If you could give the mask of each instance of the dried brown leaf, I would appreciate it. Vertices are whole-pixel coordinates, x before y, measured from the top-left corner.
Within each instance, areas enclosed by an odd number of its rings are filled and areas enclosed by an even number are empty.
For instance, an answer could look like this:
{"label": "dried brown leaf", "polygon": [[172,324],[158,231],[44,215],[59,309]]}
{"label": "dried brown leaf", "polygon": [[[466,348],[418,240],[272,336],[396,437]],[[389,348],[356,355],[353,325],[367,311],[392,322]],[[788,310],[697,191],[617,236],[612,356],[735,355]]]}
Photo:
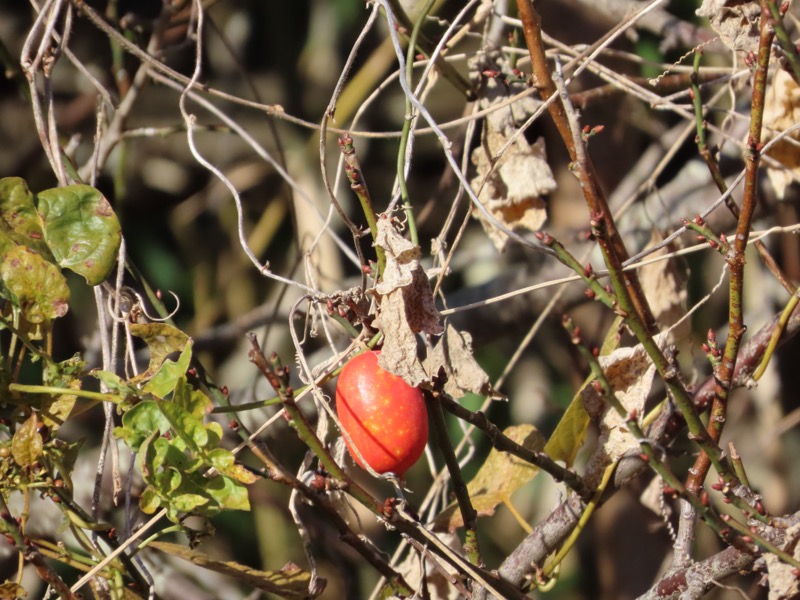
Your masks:
{"label": "dried brown leaf", "polygon": [[384,333],[384,341],[379,360],[379,367],[400,377],[412,386],[416,386],[427,379],[427,375],[417,355],[417,340],[416,335],[409,326],[406,316],[406,307],[401,290],[397,290],[381,298],[379,316],[375,321],[375,326]]}
{"label": "dried brown leaf", "polygon": [[[518,135],[507,149],[503,147],[524,121],[537,109],[541,102],[531,97],[526,97],[510,106],[493,111],[487,116],[481,145],[472,152],[471,159],[476,168],[476,175],[470,183],[479,200],[491,215],[510,230],[522,229],[536,231],[540,229],[547,217],[544,197],[555,190],[556,182],[547,161],[544,138],[540,138],[533,144],[529,144],[523,135]],[[506,99],[509,91],[495,79],[485,81],[485,88],[480,104],[483,109],[490,108]],[[490,222],[480,210],[474,210],[473,215],[478,218],[497,249],[503,251],[507,242],[507,235]]]}
{"label": "dried brown leaf", "polygon": [[494,395],[488,376],[474,358],[473,353],[471,336],[466,332],[461,332],[448,323],[442,336],[429,357],[427,363],[427,371],[433,378],[443,372],[445,378],[444,385],[444,391],[454,398],[460,398],[469,392],[481,395]]}
{"label": "dried brown leaf", "polygon": [[[778,70],[766,92],[764,112],[764,142],[770,141],[780,131],[788,128],[800,122],[800,87],[789,74],[782,70]],[[787,168],[771,167],[767,162],[767,175],[779,199],[783,199],[786,193],[786,189],[792,182],[800,177],[800,131],[794,131],[774,144],[766,154]]]}
{"label": "dried brown leaf", "polygon": [[[795,573],[794,567],[784,562],[773,554],[767,553],[765,556],[767,568],[769,587],[769,600],[790,600],[800,597],[800,580]],[[785,541],[782,548],[789,551],[793,548],[792,556],[796,559],[800,559],[800,544],[797,543],[800,538],[800,524],[788,528],[785,533]]]}
{"label": "dried brown leaf", "polygon": [[[665,328],[671,327],[676,323],[686,314],[687,306],[687,286],[688,274],[683,261],[677,257],[647,264],[640,268],[639,273],[640,282],[654,316],[659,324]],[[690,333],[690,322],[686,320],[678,331],[673,331],[672,340],[682,339]],[[663,235],[654,229],[647,247],[651,248],[656,246],[664,240]],[[649,256],[653,258],[665,255],[676,248],[670,246],[665,246],[654,252]]]}
{"label": "dried brown leaf", "polygon": [[708,18],[712,28],[726,45],[733,50],[746,53],[757,50],[759,41],[760,4],[756,1],[730,0],[704,0],[701,5],[696,11],[696,15]]}
{"label": "dried brown leaf", "polygon": [[[641,416],[654,379],[655,367],[641,344],[634,347],[619,348],[607,356],[601,356],[598,360],[615,395],[628,414],[635,410]],[[591,480],[599,475],[607,465],[619,459],[631,450],[639,448],[641,444],[626,426],[626,417],[618,414],[616,410],[606,404],[601,395],[596,392],[593,386],[588,385],[581,392],[586,410],[593,420],[598,421],[600,429],[599,448],[593,455],[587,466],[587,484],[592,485],[597,482]],[[661,335],[657,341],[665,338]]]}
{"label": "dried brown leaf", "polygon": [[267,571],[262,571],[231,561],[221,561],[201,552],[173,543],[157,541],[150,543],[150,547],[187,561],[193,564],[212,571],[235,578],[236,580],[261,590],[276,594],[285,598],[308,598],[308,585],[310,581],[310,574],[291,562],[279,570]]}
{"label": "dried brown leaf", "polygon": [[384,335],[384,345],[378,362],[382,368],[403,378],[409,385],[417,386],[428,377],[417,355],[417,333],[437,335],[443,331],[428,279],[419,261],[421,254],[420,248],[401,236],[390,217],[382,214],[378,221],[378,234],[375,243],[384,249],[386,256],[386,267],[381,281],[375,288],[377,293],[381,295],[379,314],[374,324]]}

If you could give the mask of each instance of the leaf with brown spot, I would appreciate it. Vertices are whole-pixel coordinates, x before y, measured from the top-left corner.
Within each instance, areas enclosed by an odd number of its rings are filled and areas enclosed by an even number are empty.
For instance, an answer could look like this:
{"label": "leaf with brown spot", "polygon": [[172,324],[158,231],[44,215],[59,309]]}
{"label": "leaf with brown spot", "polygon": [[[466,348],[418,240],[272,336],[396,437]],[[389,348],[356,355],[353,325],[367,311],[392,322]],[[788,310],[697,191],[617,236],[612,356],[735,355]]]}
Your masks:
{"label": "leaf with brown spot", "polygon": [[27,246],[37,251],[46,259],[52,261],[53,257],[43,238],[42,223],[34,204],[34,197],[24,180],[18,177],[8,177],[0,179],[0,254],[12,244]]}
{"label": "leaf with brown spot", "polygon": [[0,257],[0,295],[8,298],[28,322],[34,324],[46,323],[67,314],[70,292],[64,277],[56,265],[46,260],[36,251],[25,246],[13,246]]}
{"label": "leaf with brown spot", "polygon": [[38,212],[43,222],[45,240],[60,267],[70,269],[84,277],[89,285],[98,285],[109,275],[116,264],[117,254],[121,241],[121,227],[113,210],[105,197],[97,190],[87,185],[72,185],[43,191],[38,194]]}

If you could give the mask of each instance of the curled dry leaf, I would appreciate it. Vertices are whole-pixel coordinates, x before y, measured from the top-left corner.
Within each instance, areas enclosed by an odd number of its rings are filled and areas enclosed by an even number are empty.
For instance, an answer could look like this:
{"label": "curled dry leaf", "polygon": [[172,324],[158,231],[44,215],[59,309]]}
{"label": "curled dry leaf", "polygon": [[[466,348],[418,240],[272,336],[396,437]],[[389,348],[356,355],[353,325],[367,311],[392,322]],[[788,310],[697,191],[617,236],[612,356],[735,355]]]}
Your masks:
{"label": "curled dry leaf", "polygon": [[[606,404],[602,396],[595,391],[594,386],[587,385],[581,392],[586,410],[590,417],[600,425],[599,447],[590,459],[587,468],[586,483],[591,486],[597,485],[606,466],[620,459],[630,451],[640,447],[640,443],[626,426],[626,418]],[[635,410],[641,416],[652,385],[655,373],[655,367],[641,344],[634,347],[619,348],[610,354],[599,358],[600,364],[615,395],[628,414]],[[656,340],[660,345],[665,336],[661,335]]]}
{"label": "curled dry leaf", "polygon": [[[555,190],[556,182],[547,161],[544,139],[540,138],[533,144],[529,144],[524,135],[519,134],[498,159],[497,155],[527,117],[542,103],[532,97],[526,97],[508,106],[494,111],[487,115],[480,146],[472,152],[471,159],[476,168],[476,175],[470,183],[473,190],[491,215],[510,230],[523,229],[534,231],[540,229],[546,219],[546,204],[544,197]],[[490,108],[508,98],[509,89],[495,78],[486,80],[484,94],[480,102],[480,109]],[[489,222],[481,211],[474,209],[473,215],[478,218],[497,249],[503,251],[507,242],[507,235]]]}
{"label": "curled dry leaf", "polygon": [[471,336],[466,332],[461,332],[448,323],[446,326],[444,334],[434,348],[426,363],[427,370],[432,378],[444,374],[444,392],[455,398],[461,398],[467,393],[475,393],[480,395],[502,397],[493,390],[488,376],[473,357]]}
{"label": "curled dry leaf", "polygon": [[751,51],[757,51],[759,40],[759,32],[760,6],[758,1],[726,0],[704,0],[696,12],[698,16],[708,18],[712,29],[718,34],[725,45],[735,51],[747,53]]}
{"label": "curled dry leaf", "polygon": [[[800,87],[789,74],[782,70],[778,70],[766,92],[764,112],[764,130],[763,135],[765,143],[775,137],[779,132],[800,122]],[[794,131],[771,147],[766,154],[786,167],[772,167],[767,163],[767,175],[779,199],[783,199],[789,184],[800,176],[800,131]]]}
{"label": "curled dry leaf", "polygon": [[[769,600],[788,600],[800,597],[800,580],[795,573],[795,568],[783,561],[773,554],[767,553],[765,557],[767,568],[769,587]],[[796,524],[786,529],[783,549],[790,553],[794,558],[800,560],[800,524]]]}
{"label": "curled dry leaf", "polygon": [[377,245],[383,248],[386,254],[386,267],[381,281],[374,290],[381,296],[379,314],[374,324],[384,335],[384,343],[379,360],[379,367],[403,378],[410,386],[417,386],[428,377],[417,355],[417,334],[422,332],[432,335],[438,335],[443,331],[428,279],[420,263],[421,249],[404,238],[396,229],[390,217],[382,214],[378,221]]}

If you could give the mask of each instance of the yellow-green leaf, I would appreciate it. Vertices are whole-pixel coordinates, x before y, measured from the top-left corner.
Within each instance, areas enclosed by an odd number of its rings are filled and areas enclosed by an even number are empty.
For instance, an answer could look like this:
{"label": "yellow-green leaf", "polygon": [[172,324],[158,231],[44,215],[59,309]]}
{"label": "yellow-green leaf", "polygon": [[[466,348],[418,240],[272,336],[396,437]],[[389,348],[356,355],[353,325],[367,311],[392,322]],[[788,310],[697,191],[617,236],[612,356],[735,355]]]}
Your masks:
{"label": "yellow-green leaf", "polygon": [[143,324],[130,324],[131,334],[143,340],[148,346],[150,353],[150,359],[148,369],[135,380],[148,380],[157,373],[168,356],[174,353],[183,353],[187,345],[191,343],[191,339],[184,333],[178,329],[165,323],[147,323]]}
{"label": "yellow-green leaf", "polygon": [[56,265],[44,259],[39,253],[25,246],[13,246],[0,257],[0,287],[5,287],[10,300],[21,312],[23,317],[30,323],[37,324],[51,321],[66,314],[70,295],[65,279]]}
{"label": "yellow-green leaf", "polygon": [[[539,468],[511,454],[492,449],[476,475],[468,484],[467,488],[474,508],[480,517],[493,514],[498,504],[505,501],[509,501],[513,493],[536,476]],[[544,438],[533,425],[524,424],[507,428],[504,432],[506,436],[531,451],[541,451],[545,445]],[[452,504],[435,518],[435,529],[452,531],[463,526],[463,519],[457,504]]]}
{"label": "yellow-green leaf", "polygon": [[546,454],[555,461],[563,461],[567,467],[572,466],[578,451],[582,445],[590,422],[590,418],[584,407],[582,396],[580,392],[575,395],[544,448]]}
{"label": "yellow-green leaf", "polygon": [[27,246],[37,251],[46,259],[52,261],[53,257],[44,240],[41,220],[35,208],[33,195],[24,180],[18,177],[7,177],[0,179],[0,249],[4,246],[12,244]]}
{"label": "yellow-green leaf", "polygon": [[12,454],[15,461],[20,467],[29,467],[36,463],[43,450],[43,440],[41,435],[38,430],[38,420],[36,414],[32,413],[30,417],[18,427],[12,439]]}

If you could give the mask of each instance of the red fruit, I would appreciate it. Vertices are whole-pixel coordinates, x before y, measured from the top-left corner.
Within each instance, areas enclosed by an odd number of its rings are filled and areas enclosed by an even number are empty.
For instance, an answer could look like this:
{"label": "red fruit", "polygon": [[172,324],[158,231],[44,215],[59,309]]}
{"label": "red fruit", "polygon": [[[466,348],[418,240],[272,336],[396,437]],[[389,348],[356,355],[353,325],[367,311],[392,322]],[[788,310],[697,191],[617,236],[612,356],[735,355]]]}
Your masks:
{"label": "red fruit", "polygon": [[378,352],[368,351],[351,359],[342,370],[336,386],[336,403],[338,416],[343,430],[347,432],[353,443],[345,437],[347,446],[356,463],[365,467],[352,447],[357,448],[363,458],[373,470],[379,473],[392,472],[402,477],[405,473],[420,457],[426,446],[428,434],[428,420],[424,398],[420,389],[409,385],[401,378],[378,367]]}

